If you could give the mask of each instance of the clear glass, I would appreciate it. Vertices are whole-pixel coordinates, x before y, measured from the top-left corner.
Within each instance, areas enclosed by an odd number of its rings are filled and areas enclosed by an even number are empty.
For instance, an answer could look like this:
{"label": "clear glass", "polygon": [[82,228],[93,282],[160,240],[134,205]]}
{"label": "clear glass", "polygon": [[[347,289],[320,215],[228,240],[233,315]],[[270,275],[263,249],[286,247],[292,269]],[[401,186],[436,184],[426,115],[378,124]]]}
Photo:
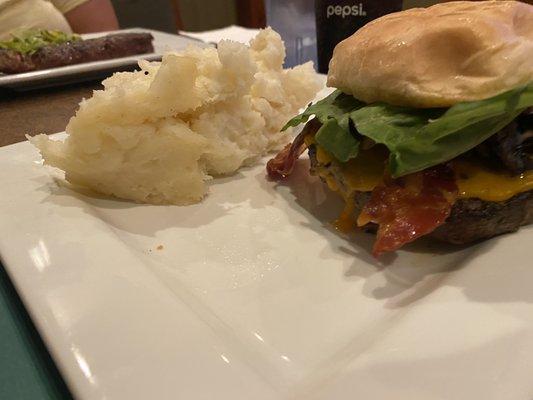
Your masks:
{"label": "clear glass", "polygon": [[309,61],[313,61],[316,69],[317,58],[316,35],[316,26],[313,0],[265,0],[265,4],[267,23],[270,26],[280,34],[285,43],[286,51],[285,67],[291,67]]}

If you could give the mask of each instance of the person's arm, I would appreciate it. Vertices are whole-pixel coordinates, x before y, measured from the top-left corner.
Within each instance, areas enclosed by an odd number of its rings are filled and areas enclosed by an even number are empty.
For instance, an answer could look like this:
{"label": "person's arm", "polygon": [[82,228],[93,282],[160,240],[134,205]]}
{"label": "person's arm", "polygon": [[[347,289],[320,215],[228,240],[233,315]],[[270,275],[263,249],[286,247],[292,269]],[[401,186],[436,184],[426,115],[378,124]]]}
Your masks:
{"label": "person's arm", "polygon": [[65,17],[70,25],[73,32],[78,33],[84,33],[104,31],[115,30],[119,28],[118,21],[113,7],[110,0],[89,0],[65,13]]}

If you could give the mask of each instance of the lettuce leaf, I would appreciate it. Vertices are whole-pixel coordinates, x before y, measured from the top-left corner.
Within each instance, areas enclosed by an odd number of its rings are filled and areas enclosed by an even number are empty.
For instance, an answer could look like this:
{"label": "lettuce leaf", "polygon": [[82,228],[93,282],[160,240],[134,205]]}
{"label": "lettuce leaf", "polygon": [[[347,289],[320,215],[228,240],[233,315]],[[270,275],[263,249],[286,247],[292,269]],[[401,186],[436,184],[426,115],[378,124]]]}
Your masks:
{"label": "lettuce leaf", "polygon": [[307,109],[300,115],[290,120],[281,130],[284,130],[291,126],[296,126],[307,121],[313,115],[323,124],[316,134],[315,139],[322,147],[327,149],[335,158],[342,162],[345,162],[358,155],[359,141],[350,131],[350,113],[366,104],[356,99],[337,90],[325,98],[314,104],[309,105]]}
{"label": "lettuce leaf", "polygon": [[[287,123],[284,129],[306,122],[313,114],[323,124],[316,134],[315,140],[342,163],[357,156],[361,134],[387,147],[390,152],[390,173],[395,177],[415,172],[450,160],[478,145],[508,124],[527,108],[533,106],[533,82],[485,100],[460,103],[446,109],[419,109],[394,106],[383,103],[366,104],[337,90],[324,99],[308,107],[304,112]],[[356,130],[350,128],[352,123]]]}

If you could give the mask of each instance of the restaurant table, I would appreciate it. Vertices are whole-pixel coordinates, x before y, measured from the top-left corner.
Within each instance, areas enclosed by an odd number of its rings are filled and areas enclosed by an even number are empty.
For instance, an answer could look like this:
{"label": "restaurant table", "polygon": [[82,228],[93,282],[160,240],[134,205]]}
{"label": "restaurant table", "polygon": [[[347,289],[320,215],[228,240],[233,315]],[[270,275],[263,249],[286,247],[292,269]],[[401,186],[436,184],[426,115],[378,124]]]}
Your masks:
{"label": "restaurant table", "polygon": [[0,147],[25,140],[25,134],[33,135],[41,133],[49,134],[63,131],[70,118],[75,112],[81,99],[90,97],[93,90],[101,88],[101,83],[93,81],[61,87],[33,90],[21,92],[7,91],[0,92]]}
{"label": "restaurant table", "polygon": [[[23,305],[4,268],[0,262],[0,399],[5,400],[13,399],[24,400],[73,399]],[[81,99],[91,96],[92,91],[102,86],[97,82],[86,82],[80,84],[21,92],[0,91],[0,147],[25,140],[25,134],[33,135],[41,133],[49,134],[63,131],[70,117],[74,114]]]}

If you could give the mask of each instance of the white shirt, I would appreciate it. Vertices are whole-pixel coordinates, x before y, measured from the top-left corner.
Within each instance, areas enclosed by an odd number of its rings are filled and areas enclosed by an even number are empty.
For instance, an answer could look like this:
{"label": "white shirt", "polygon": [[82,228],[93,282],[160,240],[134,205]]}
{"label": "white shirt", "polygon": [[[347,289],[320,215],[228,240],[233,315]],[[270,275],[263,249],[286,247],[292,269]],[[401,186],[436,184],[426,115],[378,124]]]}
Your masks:
{"label": "white shirt", "polygon": [[0,40],[9,39],[10,33],[20,31],[31,29],[39,29],[58,30],[70,33],[72,31],[67,21],[63,15],[88,0],[0,0]]}

